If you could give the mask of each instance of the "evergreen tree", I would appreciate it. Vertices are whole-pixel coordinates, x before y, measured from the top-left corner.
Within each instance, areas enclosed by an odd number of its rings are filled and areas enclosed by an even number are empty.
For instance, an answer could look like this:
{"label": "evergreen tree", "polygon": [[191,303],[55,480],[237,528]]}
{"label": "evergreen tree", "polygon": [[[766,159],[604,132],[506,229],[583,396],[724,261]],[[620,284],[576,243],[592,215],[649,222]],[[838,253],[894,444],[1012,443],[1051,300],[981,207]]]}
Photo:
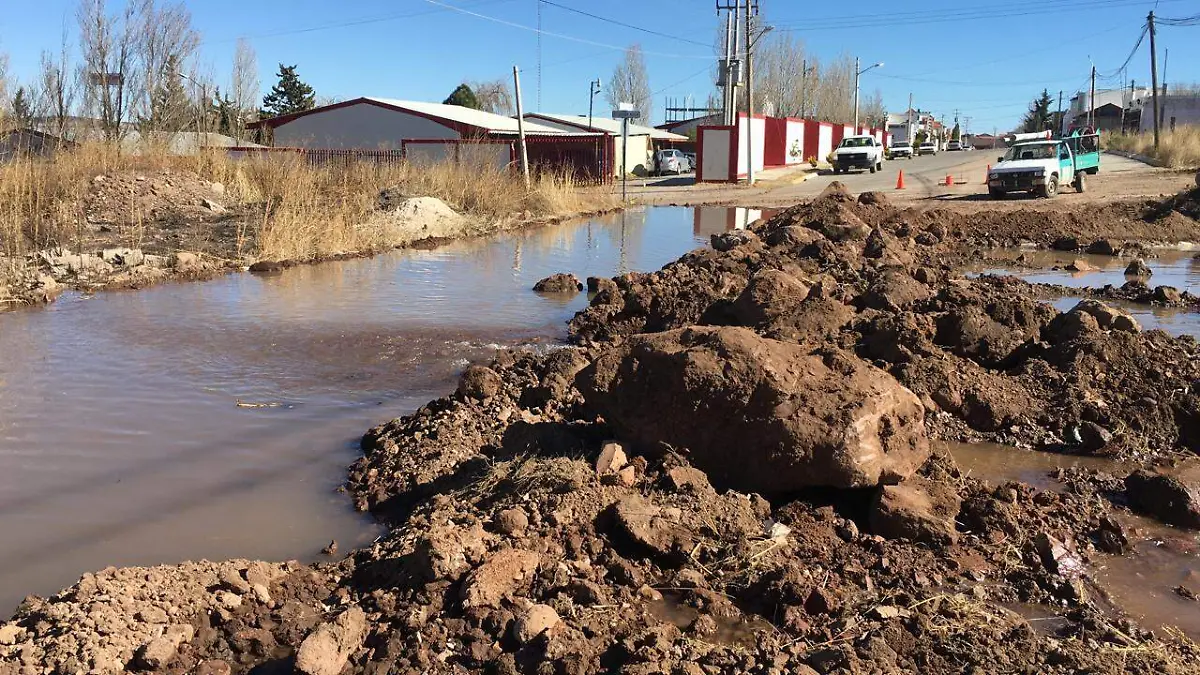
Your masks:
{"label": "evergreen tree", "polygon": [[454,105],[474,109],[481,109],[481,106],[473,90],[465,83],[460,85],[442,102],[445,104]]}
{"label": "evergreen tree", "polygon": [[1049,129],[1053,126],[1053,115],[1050,110],[1053,100],[1045,88],[1042,94],[1032,101],[1031,105],[1022,122],[1022,132],[1040,132]]}
{"label": "evergreen tree", "polygon": [[27,127],[32,125],[34,115],[30,98],[24,87],[18,87],[14,95],[12,102],[12,111],[14,120],[18,127]]}
{"label": "evergreen tree", "polygon": [[209,105],[209,117],[214,120],[216,133],[234,136],[240,128],[239,124],[237,103],[228,95],[223,95],[218,86],[215,90],[213,98]]}
{"label": "evergreen tree", "polygon": [[290,114],[312,109],[315,105],[315,92],[313,88],[300,80],[296,72],[297,65],[287,66],[280,62],[278,76],[279,80],[264,98],[260,117],[270,117]]}
{"label": "evergreen tree", "polygon": [[961,140],[961,131],[960,126],[957,122],[952,129],[951,134],[951,141],[957,141]]}
{"label": "evergreen tree", "polygon": [[167,60],[163,75],[151,97],[149,116],[140,120],[141,130],[145,132],[162,131],[174,132],[184,129],[191,123],[192,107],[181,77],[178,57],[171,55]]}

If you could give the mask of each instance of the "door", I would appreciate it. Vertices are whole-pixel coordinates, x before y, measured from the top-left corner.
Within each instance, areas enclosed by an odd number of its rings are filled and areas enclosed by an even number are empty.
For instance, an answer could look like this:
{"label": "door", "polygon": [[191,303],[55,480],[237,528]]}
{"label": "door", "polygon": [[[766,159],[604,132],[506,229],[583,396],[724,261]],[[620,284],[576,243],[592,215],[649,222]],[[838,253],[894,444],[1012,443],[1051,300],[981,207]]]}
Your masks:
{"label": "door", "polygon": [[1070,150],[1065,142],[1058,145],[1059,159],[1059,181],[1060,185],[1070,184],[1074,178],[1074,167],[1073,158]]}

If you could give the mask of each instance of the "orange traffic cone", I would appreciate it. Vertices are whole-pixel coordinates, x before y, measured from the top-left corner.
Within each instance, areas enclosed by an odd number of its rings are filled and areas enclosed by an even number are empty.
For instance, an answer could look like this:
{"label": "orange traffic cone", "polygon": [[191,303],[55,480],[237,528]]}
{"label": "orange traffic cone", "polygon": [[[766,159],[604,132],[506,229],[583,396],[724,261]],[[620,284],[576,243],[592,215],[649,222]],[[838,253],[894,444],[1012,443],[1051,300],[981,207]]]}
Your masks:
{"label": "orange traffic cone", "polygon": [[952,175],[948,174],[946,177],[945,184],[947,186],[953,186],[954,184],[954,180]]}
{"label": "orange traffic cone", "polygon": [[991,166],[988,163],[985,173],[985,179],[983,184],[986,185],[988,184],[989,180]]}
{"label": "orange traffic cone", "polygon": [[895,190],[901,190],[905,189],[904,181],[904,177],[903,170],[899,171]]}

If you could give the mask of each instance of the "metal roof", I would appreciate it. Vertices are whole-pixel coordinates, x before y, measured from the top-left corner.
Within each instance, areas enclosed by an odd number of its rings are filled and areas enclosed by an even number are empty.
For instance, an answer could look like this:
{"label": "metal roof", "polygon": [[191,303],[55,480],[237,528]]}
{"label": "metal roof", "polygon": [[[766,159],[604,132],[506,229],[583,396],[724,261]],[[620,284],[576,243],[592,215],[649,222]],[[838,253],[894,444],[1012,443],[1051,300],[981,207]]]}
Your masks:
{"label": "metal roof", "polygon": [[[621,133],[621,121],[601,116],[593,116],[589,128],[589,118],[585,116],[535,112],[525,114],[526,118],[542,119],[547,121],[560,123],[578,128],[583,131],[603,132],[616,135]],[[687,141],[689,137],[650,127],[630,123],[629,128],[630,135],[648,135],[654,140]]]}
{"label": "metal roof", "polygon": [[[407,109],[428,116],[440,118],[475,127],[494,133],[518,133],[517,119],[510,117],[455,105],[374,97],[364,97],[364,99],[395,108]],[[525,125],[525,133],[543,135],[562,135],[567,132],[548,126],[532,123],[527,121]]]}

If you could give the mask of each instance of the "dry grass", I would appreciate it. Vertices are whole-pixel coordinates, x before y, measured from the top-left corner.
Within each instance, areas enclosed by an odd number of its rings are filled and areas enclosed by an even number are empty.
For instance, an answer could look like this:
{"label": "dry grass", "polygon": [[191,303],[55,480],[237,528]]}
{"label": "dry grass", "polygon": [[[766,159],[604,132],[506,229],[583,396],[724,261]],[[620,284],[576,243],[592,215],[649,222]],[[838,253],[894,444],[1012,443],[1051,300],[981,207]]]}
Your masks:
{"label": "dry grass", "polygon": [[[382,189],[398,186],[405,195],[437,197],[482,225],[476,231],[507,226],[518,220],[552,219],[616,208],[619,202],[609,189],[584,189],[563,175],[544,173],[527,190],[522,179],[502,168],[487,165],[446,163],[424,167],[407,164],[379,165],[363,162],[333,165],[311,165],[298,155],[279,152],[236,161],[219,151],[188,157],[171,156],[163,148],[151,148],[138,155],[122,154],[110,146],[96,143],[58,154],[52,159],[24,159],[0,165],[0,255],[16,256],[55,245],[85,249],[84,205],[92,179],[99,174],[169,169],[226,185],[226,205],[235,209],[236,226],[222,229],[224,241],[213,242],[223,251],[241,258],[306,260],[338,253],[377,250],[391,246],[386,229],[366,224]],[[137,245],[148,226],[132,201],[128,212],[129,234],[120,231],[125,245]]]}
{"label": "dry grass", "polygon": [[1159,149],[1155,151],[1153,133],[1129,134],[1112,134],[1105,138],[1104,147],[1139,154],[1155,159],[1172,168],[1186,169],[1200,167],[1200,126],[1182,126],[1175,130],[1160,133]]}

